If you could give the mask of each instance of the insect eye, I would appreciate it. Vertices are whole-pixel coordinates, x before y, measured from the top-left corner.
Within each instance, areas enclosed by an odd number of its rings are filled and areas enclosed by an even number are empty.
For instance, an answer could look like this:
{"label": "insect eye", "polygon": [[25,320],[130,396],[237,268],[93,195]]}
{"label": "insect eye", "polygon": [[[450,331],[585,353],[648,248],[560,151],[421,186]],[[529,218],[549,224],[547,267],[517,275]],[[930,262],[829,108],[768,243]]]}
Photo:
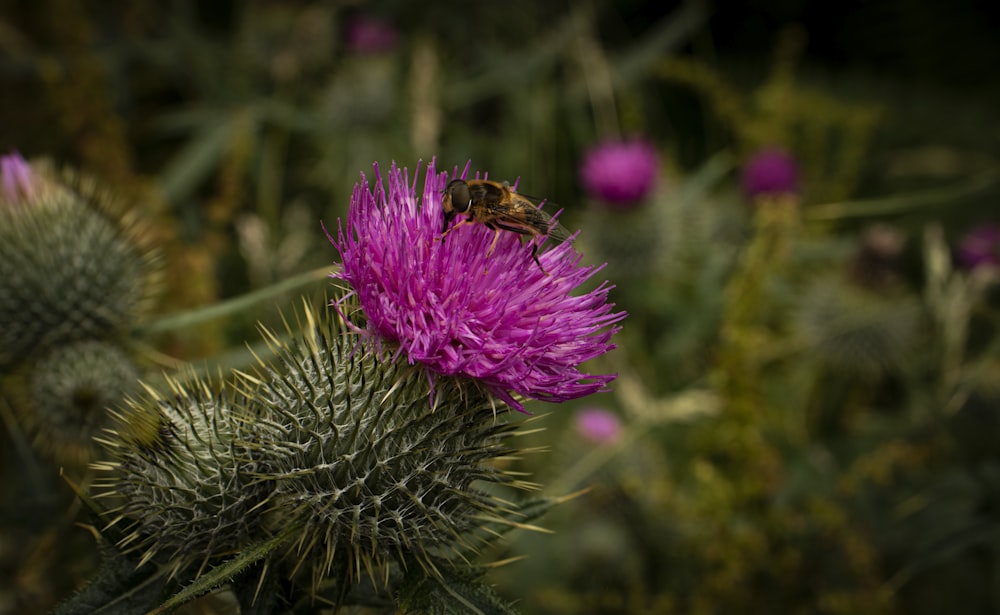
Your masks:
{"label": "insect eye", "polygon": [[454,180],[448,185],[447,192],[451,199],[452,207],[458,212],[462,213],[468,210],[471,200],[471,194],[468,185],[463,180]]}

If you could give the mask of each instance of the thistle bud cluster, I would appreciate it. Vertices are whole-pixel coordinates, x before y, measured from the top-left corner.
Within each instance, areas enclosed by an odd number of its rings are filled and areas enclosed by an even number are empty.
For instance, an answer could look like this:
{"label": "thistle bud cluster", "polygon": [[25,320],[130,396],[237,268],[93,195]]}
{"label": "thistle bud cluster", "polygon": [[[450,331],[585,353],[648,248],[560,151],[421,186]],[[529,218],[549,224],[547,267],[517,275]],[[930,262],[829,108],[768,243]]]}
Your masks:
{"label": "thistle bud cluster", "polygon": [[158,258],[134,213],[94,180],[70,170],[59,172],[43,161],[29,163],[16,153],[0,157],[0,323],[0,389],[11,403],[22,427],[32,436],[40,452],[62,466],[80,467],[93,458],[93,439],[107,423],[106,405],[117,402],[136,385],[139,370],[124,340],[150,309],[156,287]]}
{"label": "thistle bud cluster", "polygon": [[106,508],[107,530],[123,553],[136,555],[140,565],[152,562],[179,577],[210,567],[256,545],[279,538],[267,556],[267,567],[313,593],[332,577],[340,589],[367,580],[384,589],[398,580],[398,572],[416,569],[431,574],[477,550],[486,538],[485,525],[506,523],[504,502],[486,485],[529,486],[497,467],[495,460],[513,453],[508,441],[517,426],[495,415],[495,402],[475,386],[452,379],[437,379],[433,398],[426,372],[361,339],[331,309],[318,314],[307,308],[297,331],[291,328],[283,336],[264,330],[273,352],[254,369],[223,382],[171,379],[167,395],[148,389],[116,413],[116,424],[102,440],[109,458],[93,465],[101,474],[94,486]]}

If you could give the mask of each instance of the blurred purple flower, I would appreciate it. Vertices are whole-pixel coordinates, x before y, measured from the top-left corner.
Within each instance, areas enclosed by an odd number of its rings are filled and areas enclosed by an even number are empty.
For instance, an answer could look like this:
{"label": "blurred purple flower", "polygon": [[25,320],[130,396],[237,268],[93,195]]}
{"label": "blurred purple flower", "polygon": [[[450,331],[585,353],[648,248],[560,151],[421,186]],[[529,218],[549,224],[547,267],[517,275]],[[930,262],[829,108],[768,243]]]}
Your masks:
{"label": "blurred purple flower", "polygon": [[352,52],[363,55],[378,54],[392,51],[395,46],[398,36],[396,29],[387,22],[368,16],[360,15],[355,17],[349,22],[346,33],[347,45]]}
{"label": "blurred purple flower", "polygon": [[585,408],[576,413],[575,424],[577,433],[584,439],[595,444],[601,444],[611,442],[618,438],[622,429],[621,421],[616,414],[601,408]]}
{"label": "blurred purple flower", "polygon": [[616,206],[628,206],[639,202],[648,196],[654,186],[659,174],[659,157],[653,145],[641,138],[630,141],[607,141],[592,148],[585,153],[579,172],[584,186],[591,196]]}
{"label": "blurred purple flower", "polygon": [[764,195],[791,194],[797,194],[799,187],[799,171],[795,160],[786,151],[774,148],[760,150],[751,156],[744,166],[742,176],[742,187],[744,194],[751,198]]}
{"label": "blurred purple flower", "polygon": [[9,204],[14,205],[33,198],[36,192],[36,179],[30,166],[19,153],[14,152],[10,154],[0,157],[0,186],[2,199]]}
{"label": "blurred purple flower", "polygon": [[[448,172],[437,173],[433,161],[426,171],[422,196],[418,195],[416,177],[411,184],[408,171],[393,164],[388,174],[388,193],[378,165],[374,165],[375,185],[369,186],[364,175],[353,191],[346,228],[341,221],[336,239],[331,238],[344,263],[338,277],[350,283],[368,320],[368,332],[399,345],[411,364],[419,362],[436,374],[477,379],[489,392],[519,411],[525,411],[514,395],[551,402],[566,401],[604,390],[615,374],[594,375],[579,372],[579,365],[614,348],[610,341],[626,314],[607,301],[611,287],[606,281],[589,291],[574,295],[574,291],[603,267],[580,266],[581,257],[567,241],[538,254],[544,273],[531,257],[531,246],[512,232],[503,232],[492,254],[487,256],[495,232],[480,224],[463,225],[442,240],[442,196],[449,179]],[[468,166],[460,175],[456,169],[451,177],[468,177]]]}
{"label": "blurred purple flower", "polygon": [[1000,226],[993,224],[985,224],[975,228],[969,232],[960,240],[957,250],[957,257],[960,264],[967,269],[974,269],[979,267],[1000,265]]}

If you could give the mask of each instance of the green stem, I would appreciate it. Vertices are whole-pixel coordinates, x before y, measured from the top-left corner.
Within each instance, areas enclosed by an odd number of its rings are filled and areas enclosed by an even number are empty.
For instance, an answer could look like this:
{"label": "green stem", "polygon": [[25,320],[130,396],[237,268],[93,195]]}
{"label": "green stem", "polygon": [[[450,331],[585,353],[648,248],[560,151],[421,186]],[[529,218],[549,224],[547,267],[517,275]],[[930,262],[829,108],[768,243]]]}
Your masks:
{"label": "green stem", "polygon": [[963,198],[969,197],[993,187],[998,182],[998,175],[990,174],[955,185],[880,198],[850,201],[844,201],[804,207],[803,216],[810,221],[827,221],[848,218],[879,216],[904,212],[920,207],[929,207],[950,203]]}
{"label": "green stem", "polygon": [[181,329],[240,312],[265,300],[313,283],[329,276],[335,270],[328,265],[320,268],[288,278],[282,281],[218,303],[161,317],[137,328],[136,335],[143,336],[172,330]]}

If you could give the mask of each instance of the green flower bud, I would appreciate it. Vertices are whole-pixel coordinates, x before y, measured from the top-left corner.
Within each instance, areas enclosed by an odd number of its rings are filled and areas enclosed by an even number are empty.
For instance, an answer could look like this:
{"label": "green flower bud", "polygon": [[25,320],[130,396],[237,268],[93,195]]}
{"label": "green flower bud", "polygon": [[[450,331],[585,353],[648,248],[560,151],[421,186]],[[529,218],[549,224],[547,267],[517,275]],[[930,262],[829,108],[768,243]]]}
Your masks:
{"label": "green flower bud", "polygon": [[263,363],[261,377],[245,376],[262,414],[257,420],[258,440],[248,444],[259,480],[268,482],[274,487],[265,511],[265,527],[274,534],[288,527],[298,528],[283,551],[293,573],[307,570],[314,588],[328,575],[357,582],[365,574],[374,582],[388,584],[391,563],[416,564],[432,571],[431,557],[450,557],[477,545],[477,529],[500,518],[505,505],[481,485],[517,482],[491,462],[511,452],[506,441],[516,427],[498,418],[492,400],[472,385],[444,377],[435,377],[433,392],[426,371],[361,340],[334,316],[317,318],[307,313],[302,336],[292,345],[283,345],[270,333],[277,359]]}
{"label": "green flower bud", "polygon": [[142,315],[150,302],[155,278],[155,255],[147,246],[134,216],[123,212],[119,204],[92,180],[67,172],[59,178],[45,164],[28,164],[18,155],[0,157],[0,317],[0,368],[16,363],[26,355],[69,342],[86,339],[103,339],[128,330]]}
{"label": "green flower bud", "polygon": [[20,422],[33,437],[35,448],[59,465],[82,469],[95,458],[98,448],[94,440],[111,423],[108,408],[121,402],[125,396],[137,391],[139,372],[132,359],[119,347],[105,342],[83,341],[55,348],[18,371],[12,381],[12,401]]}
{"label": "green flower bud", "polygon": [[806,288],[794,318],[794,323],[798,334],[826,365],[843,373],[874,376],[882,374],[901,365],[917,343],[920,330],[921,308],[917,301],[909,297],[878,294],[835,278],[821,278]]}
{"label": "green flower bud", "polygon": [[118,547],[125,552],[141,552],[140,564],[150,561],[170,566],[172,573],[240,552],[259,532],[253,511],[267,496],[267,487],[256,480],[242,444],[255,438],[243,430],[252,429],[252,421],[245,420],[245,398],[229,391],[216,392],[210,382],[195,380],[185,384],[169,379],[170,395],[162,395],[148,388],[143,396],[128,401],[125,408],[115,413],[115,427],[102,438],[110,459],[92,465],[102,473],[94,485],[99,497],[111,500],[108,528],[120,528]]}

